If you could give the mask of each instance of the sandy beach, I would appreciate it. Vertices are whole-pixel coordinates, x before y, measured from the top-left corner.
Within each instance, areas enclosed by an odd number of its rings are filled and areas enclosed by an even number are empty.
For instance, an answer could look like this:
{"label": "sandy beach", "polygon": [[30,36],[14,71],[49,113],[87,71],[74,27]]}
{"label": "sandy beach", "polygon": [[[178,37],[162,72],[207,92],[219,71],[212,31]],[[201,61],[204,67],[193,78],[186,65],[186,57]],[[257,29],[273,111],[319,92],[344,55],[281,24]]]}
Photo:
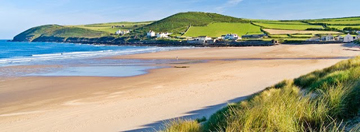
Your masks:
{"label": "sandy beach", "polygon": [[[285,79],[291,79],[310,72],[330,66],[342,60],[359,55],[360,49],[351,44],[326,44],[322,45],[282,45],[267,47],[239,47],[217,48],[205,48],[171,51],[111,57],[113,59],[173,59],[180,58],[179,63],[167,64],[168,68],[157,69],[149,71],[149,74],[131,77],[0,77],[0,127],[2,132],[41,132],[58,131],[62,132],[105,131],[151,131],[164,121],[179,117],[191,118],[193,119],[210,115],[230,102],[239,101],[276,83]],[[199,60],[203,63],[188,63]],[[13,67],[5,70],[17,69],[19,67]],[[178,66],[187,68],[173,68]]]}

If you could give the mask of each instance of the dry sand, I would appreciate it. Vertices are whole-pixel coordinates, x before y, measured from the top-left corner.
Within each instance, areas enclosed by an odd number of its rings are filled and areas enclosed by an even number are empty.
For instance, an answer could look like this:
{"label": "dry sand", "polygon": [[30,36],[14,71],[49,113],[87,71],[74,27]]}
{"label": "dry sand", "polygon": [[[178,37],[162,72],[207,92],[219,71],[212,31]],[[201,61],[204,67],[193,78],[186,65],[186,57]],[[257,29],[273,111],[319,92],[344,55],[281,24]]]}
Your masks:
{"label": "dry sand", "polygon": [[[100,77],[34,77],[0,78],[0,127],[2,132],[40,132],[59,131],[63,132],[80,131],[124,131],[131,130],[135,131],[148,130],[154,130],[150,127],[158,126],[164,120],[180,117],[196,118],[209,115],[224,106],[227,102],[241,100],[245,97],[262,90],[267,87],[285,79],[291,79],[318,69],[330,66],[344,59],[331,57],[351,57],[359,54],[358,48],[351,48],[352,45],[332,44],[325,45],[284,45],[268,47],[215,48],[195,49],[122,56],[114,57],[118,59],[136,58],[141,59],[173,59],[177,57],[181,59],[204,60],[210,60],[206,63],[188,64],[169,64],[173,66],[190,66],[186,68],[168,68],[151,70],[149,74],[133,77],[120,78]],[[254,60],[239,60],[237,59],[258,58]]]}

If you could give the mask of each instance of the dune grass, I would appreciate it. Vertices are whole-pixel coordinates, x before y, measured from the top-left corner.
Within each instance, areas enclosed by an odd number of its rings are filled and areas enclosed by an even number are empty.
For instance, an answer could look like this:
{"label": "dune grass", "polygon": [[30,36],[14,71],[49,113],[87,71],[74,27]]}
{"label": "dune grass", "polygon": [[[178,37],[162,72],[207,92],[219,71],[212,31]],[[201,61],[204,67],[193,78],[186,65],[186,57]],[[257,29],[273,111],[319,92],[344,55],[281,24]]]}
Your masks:
{"label": "dune grass", "polygon": [[197,132],[201,131],[200,129],[200,125],[199,123],[195,121],[183,120],[177,119],[179,120],[175,120],[170,122],[166,125],[166,129],[161,132]]}
{"label": "dune grass", "polygon": [[[352,123],[359,123],[358,119],[354,119],[354,117],[359,117],[360,101],[360,57],[347,60],[325,69],[316,71],[292,80],[283,81],[273,86],[266,88],[266,90],[254,95],[245,101],[232,104],[211,116],[206,122],[196,129],[197,132],[222,131],[230,132],[237,131],[241,132],[264,131],[317,131],[321,132],[336,131],[360,131],[359,125],[348,123],[352,120],[358,120]],[[172,124],[168,127],[186,125],[187,122],[176,122],[179,124]],[[181,130],[185,130],[177,127],[174,131]]]}

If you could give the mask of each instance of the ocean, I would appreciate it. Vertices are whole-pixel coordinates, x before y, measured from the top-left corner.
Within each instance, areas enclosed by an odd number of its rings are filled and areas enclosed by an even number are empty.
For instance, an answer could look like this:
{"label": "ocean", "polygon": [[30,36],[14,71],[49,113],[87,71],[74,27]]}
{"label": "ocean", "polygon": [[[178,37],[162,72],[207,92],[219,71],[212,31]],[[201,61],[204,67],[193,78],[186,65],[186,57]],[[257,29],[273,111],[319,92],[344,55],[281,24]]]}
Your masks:
{"label": "ocean", "polygon": [[[119,46],[101,45],[79,44],[40,42],[9,42],[5,40],[0,40],[0,69],[0,76],[75,76],[94,76],[117,77],[124,77],[145,74],[149,69],[160,68],[152,65],[156,64],[167,63],[172,60],[146,60],[124,59],[98,59],[113,56],[136,54],[145,53],[194,48],[192,47],[163,47],[141,46]],[[16,71],[3,67],[16,66],[28,66],[30,65],[53,66],[58,64],[58,68],[41,68],[46,70],[27,70],[24,72]]]}

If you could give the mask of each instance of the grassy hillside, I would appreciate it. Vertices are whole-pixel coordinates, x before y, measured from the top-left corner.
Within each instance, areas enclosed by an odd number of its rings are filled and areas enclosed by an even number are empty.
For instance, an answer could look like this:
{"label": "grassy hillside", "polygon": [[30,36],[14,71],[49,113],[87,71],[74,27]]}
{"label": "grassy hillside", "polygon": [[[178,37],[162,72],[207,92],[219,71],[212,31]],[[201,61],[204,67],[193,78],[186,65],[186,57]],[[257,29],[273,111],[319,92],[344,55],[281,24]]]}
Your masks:
{"label": "grassy hillside", "polygon": [[85,25],[72,25],[67,27],[75,27],[88,29],[92,30],[101,31],[109,33],[114,33],[119,30],[133,30],[137,28],[139,28],[152,23],[152,21],[149,21],[145,22],[122,22],[104,23],[93,24]]}
{"label": "grassy hillside", "polygon": [[354,26],[348,25],[350,26],[329,26],[327,27],[334,28],[335,28],[339,30],[343,30],[345,28],[351,27],[352,28],[356,28],[360,29],[360,25],[358,26]]}
{"label": "grassy hillside", "polygon": [[190,25],[193,26],[207,26],[208,24],[221,22],[224,23],[248,23],[249,21],[243,19],[227,16],[222,15],[214,13],[193,12],[186,12],[184,13],[179,13],[166,18],[155,22],[149,25],[143,27],[142,30],[143,32],[147,32],[148,30],[152,30],[158,32],[171,32],[177,34],[181,34],[185,32]]}
{"label": "grassy hillside", "polygon": [[262,34],[260,27],[252,25],[253,24],[247,23],[212,23],[206,26],[193,26],[190,28],[189,29],[184,36],[196,37],[199,36],[206,36],[217,37],[230,33],[235,33],[239,35],[252,34]]}
{"label": "grassy hillside", "polygon": [[50,36],[57,37],[65,37],[63,38],[70,37],[80,37],[91,38],[104,36],[109,34],[107,33],[102,31],[98,31],[81,28],[75,27],[69,27],[57,25],[43,25],[45,26],[40,26],[29,29],[25,31],[14,37],[14,41],[31,41],[41,36],[47,36],[52,37]]}
{"label": "grassy hillside", "polygon": [[330,131],[360,131],[360,70],[360,57],[347,60],[325,69],[316,71],[293,80],[283,81],[259,93],[244,101],[232,104],[214,114],[205,122],[200,124],[196,121],[185,121],[179,120],[170,124],[164,131],[168,132],[172,131],[193,132],[224,131],[313,131],[327,132]]}
{"label": "grassy hillside", "polygon": [[[208,35],[206,36],[218,37],[224,34],[231,33],[236,33],[240,35],[249,34],[259,34],[261,28],[272,35],[277,34],[284,34],[290,36],[285,39],[301,38],[305,38],[305,36],[302,37],[291,36],[295,34],[304,34],[309,31],[313,32],[313,30],[325,30],[320,33],[323,34],[342,34],[338,32],[330,32],[330,30],[335,31],[347,32],[342,30],[349,27],[356,28],[360,28],[360,17],[339,18],[329,19],[299,20],[286,21],[284,20],[276,21],[278,20],[264,20],[244,19],[212,13],[196,12],[186,12],[173,15],[158,21],[138,22],[123,22],[103,23],[84,25],[71,25],[67,26],[55,25],[47,25],[35,27],[25,31],[14,37],[14,41],[31,41],[41,36],[52,37],[64,37],[99,38],[105,36],[120,37],[117,35],[112,35],[118,30],[131,30],[131,33],[121,37],[124,39],[146,39],[146,32],[153,30],[156,32],[170,32],[177,36],[181,36],[181,35],[194,37],[199,36]],[[354,35],[356,30],[354,29],[350,31]],[[273,38],[286,38],[284,37],[275,37]],[[315,32],[312,34],[317,34],[319,32]],[[287,31],[281,31],[278,29],[285,30]],[[306,36],[308,38],[311,36]]]}
{"label": "grassy hillside", "polygon": [[298,22],[288,22],[274,21],[266,21],[262,22],[254,22],[255,25],[258,25],[264,28],[273,29],[277,29],[294,30],[305,30],[310,28],[323,29],[323,26],[319,25],[310,25],[306,23]]}
{"label": "grassy hillside", "polygon": [[360,28],[360,17],[346,17],[344,18],[332,18],[324,19],[306,20],[306,21],[312,24],[319,24],[326,25],[326,26],[331,28],[335,28],[339,30],[342,30],[347,27],[356,28]]}
{"label": "grassy hillside", "polygon": [[311,23],[321,23],[331,25],[360,25],[360,17],[346,17],[342,18],[332,18],[322,19],[306,20],[307,21]]}

